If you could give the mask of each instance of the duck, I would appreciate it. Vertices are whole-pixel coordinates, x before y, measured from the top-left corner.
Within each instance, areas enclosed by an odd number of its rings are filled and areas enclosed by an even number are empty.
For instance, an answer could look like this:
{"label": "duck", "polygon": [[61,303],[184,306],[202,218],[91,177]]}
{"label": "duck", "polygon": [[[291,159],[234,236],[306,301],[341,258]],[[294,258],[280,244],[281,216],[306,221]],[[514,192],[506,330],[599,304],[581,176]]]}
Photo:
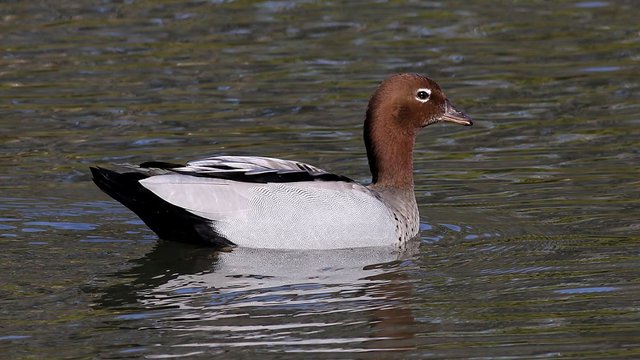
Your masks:
{"label": "duck", "polygon": [[303,162],[260,156],[214,156],[181,164],[158,161],[149,161],[135,166],[127,164],[128,170],[120,172],[101,167],[90,167],[92,178],[97,187],[135,213],[160,239],[213,247],[228,250],[236,247],[282,249],[322,250],[385,246],[402,247],[419,233],[420,218],[414,190],[413,167],[413,150],[417,135],[421,129],[434,124],[446,122],[467,126],[474,124],[472,118],[454,106],[434,80],[416,73],[402,73],[389,76],[378,85],[369,100],[364,120],[363,135],[372,183],[362,184],[345,176],[332,173]]}

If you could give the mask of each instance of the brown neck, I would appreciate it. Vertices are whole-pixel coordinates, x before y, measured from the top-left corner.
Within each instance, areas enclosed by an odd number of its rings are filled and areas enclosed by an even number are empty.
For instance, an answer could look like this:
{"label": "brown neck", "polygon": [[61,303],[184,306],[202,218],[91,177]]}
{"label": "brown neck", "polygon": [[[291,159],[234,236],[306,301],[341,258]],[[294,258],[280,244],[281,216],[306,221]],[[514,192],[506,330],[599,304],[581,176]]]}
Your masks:
{"label": "brown neck", "polygon": [[[406,129],[399,126],[400,122],[395,119],[391,121],[383,121],[368,109],[364,127],[364,139],[367,151],[370,170],[372,174],[372,185],[378,187],[385,187],[407,189],[413,189],[413,150],[417,129]],[[387,112],[385,116],[397,116],[397,112]]]}

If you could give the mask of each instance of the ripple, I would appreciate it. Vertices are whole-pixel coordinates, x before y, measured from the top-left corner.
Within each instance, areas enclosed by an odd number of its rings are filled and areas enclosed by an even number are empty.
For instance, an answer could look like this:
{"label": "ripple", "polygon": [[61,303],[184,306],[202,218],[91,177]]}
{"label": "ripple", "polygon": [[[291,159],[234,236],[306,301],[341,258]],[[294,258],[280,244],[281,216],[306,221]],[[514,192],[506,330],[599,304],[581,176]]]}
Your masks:
{"label": "ripple", "polygon": [[51,227],[55,229],[64,230],[73,230],[86,231],[95,230],[98,226],[95,224],[82,223],[62,222],[35,221],[33,221],[23,223],[26,225],[34,226],[44,226]]}
{"label": "ripple", "polygon": [[561,294],[582,294],[597,293],[617,291],[619,289],[615,287],[608,287],[604,286],[606,287],[591,287],[575,288],[555,290],[554,292]]}
{"label": "ripple", "polygon": [[591,66],[593,67],[588,67],[580,68],[579,70],[580,72],[589,73],[604,73],[618,71],[622,69],[622,67],[616,66]]}
{"label": "ripple", "polygon": [[599,8],[606,7],[610,5],[609,2],[603,1],[585,1],[583,2],[579,2],[575,4],[574,3],[574,7],[581,8]]}

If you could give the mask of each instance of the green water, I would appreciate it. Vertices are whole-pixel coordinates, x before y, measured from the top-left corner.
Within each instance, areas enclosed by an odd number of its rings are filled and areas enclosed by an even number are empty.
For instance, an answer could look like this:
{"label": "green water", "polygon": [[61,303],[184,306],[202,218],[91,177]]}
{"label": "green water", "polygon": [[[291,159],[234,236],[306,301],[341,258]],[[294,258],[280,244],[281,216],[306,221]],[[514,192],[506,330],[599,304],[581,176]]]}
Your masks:
{"label": "green water", "polygon": [[[638,2],[630,1],[462,1],[432,2],[198,1],[3,2],[0,8],[0,358],[257,358],[577,358],[640,358],[640,34]],[[370,178],[360,131],[369,94],[388,73],[416,71],[437,79],[452,101],[475,119],[474,127],[431,126],[419,136],[415,155],[416,191],[422,222],[420,237],[405,254],[378,249],[313,252],[246,250],[222,253],[159,241],[131,212],[101,193],[91,182],[87,166],[152,160],[183,161],[216,154],[259,155],[299,160],[366,182]]]}

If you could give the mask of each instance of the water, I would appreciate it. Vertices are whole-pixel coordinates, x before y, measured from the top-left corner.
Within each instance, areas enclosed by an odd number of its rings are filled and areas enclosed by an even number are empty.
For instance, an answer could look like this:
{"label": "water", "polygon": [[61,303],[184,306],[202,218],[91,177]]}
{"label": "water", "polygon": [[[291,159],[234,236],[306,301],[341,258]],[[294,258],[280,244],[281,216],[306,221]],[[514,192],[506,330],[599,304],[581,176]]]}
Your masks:
{"label": "water", "polygon": [[[269,2],[50,2],[0,3],[0,187],[0,358],[163,358],[170,357],[297,358],[640,358],[640,185],[640,65],[640,28],[637,24],[638,5],[632,1],[499,1],[335,3],[273,1]],[[423,222],[420,236],[405,253],[376,249],[311,252],[246,250],[222,253],[159,241],[133,214],[104,195],[90,181],[88,166],[152,160],[181,161],[215,154],[262,155],[301,160],[365,182],[369,177],[360,130],[368,95],[388,73],[417,70],[438,80],[454,103],[476,119],[475,127],[432,126],[419,135],[415,157],[417,195]]]}

